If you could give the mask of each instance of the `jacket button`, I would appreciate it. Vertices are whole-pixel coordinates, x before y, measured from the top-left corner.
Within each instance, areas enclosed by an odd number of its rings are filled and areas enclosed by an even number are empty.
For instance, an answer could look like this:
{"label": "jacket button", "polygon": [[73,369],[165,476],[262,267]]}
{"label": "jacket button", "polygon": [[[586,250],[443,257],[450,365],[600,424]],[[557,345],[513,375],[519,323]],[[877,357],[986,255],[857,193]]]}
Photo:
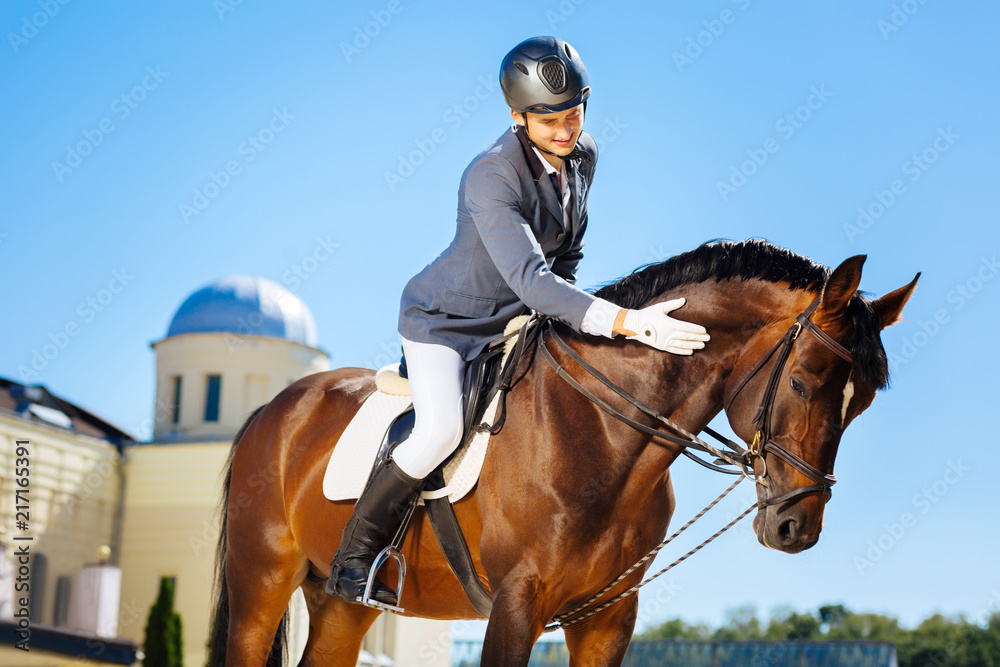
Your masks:
{"label": "jacket button", "polygon": [[557,241],[561,242],[563,241],[565,237],[565,233],[558,233],[556,237],[556,239]]}

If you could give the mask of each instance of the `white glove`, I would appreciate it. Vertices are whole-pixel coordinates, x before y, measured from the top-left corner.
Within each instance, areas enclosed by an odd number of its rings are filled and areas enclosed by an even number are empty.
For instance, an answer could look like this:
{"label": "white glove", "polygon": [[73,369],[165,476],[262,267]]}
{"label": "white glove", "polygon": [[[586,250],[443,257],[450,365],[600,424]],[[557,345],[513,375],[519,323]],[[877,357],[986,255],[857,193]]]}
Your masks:
{"label": "white glove", "polygon": [[638,340],[660,350],[680,355],[691,355],[695,349],[701,349],[710,338],[703,326],[675,319],[667,314],[685,304],[685,298],[680,298],[657,304],[639,310],[629,309],[624,317],[623,328],[637,333],[626,337],[630,340]]}

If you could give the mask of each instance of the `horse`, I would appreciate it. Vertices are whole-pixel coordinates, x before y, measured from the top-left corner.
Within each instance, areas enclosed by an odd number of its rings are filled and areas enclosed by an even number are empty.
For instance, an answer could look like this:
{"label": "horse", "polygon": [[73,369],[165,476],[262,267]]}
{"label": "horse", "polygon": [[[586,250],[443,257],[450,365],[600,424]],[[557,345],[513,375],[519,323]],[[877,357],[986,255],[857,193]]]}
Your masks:
{"label": "horse", "polygon": [[[758,504],[752,527],[761,545],[792,554],[813,546],[819,538],[837,450],[843,431],[888,383],[888,367],[879,332],[897,321],[919,278],[873,301],[858,292],[865,256],[850,257],[833,270],[766,241],[710,242],[660,263],[650,264],[594,293],[624,308],[637,308],[683,296],[687,303],[672,315],[706,326],[712,341],[692,356],[675,356],[634,341],[579,335],[563,323],[553,323],[566,347],[543,340],[537,344],[586,390],[610,403],[615,398],[606,386],[572,362],[573,353],[637,399],[694,434],[724,409],[734,434],[751,445],[748,474],[756,476]],[[551,365],[525,353],[518,367],[518,380],[507,394],[507,421],[491,440],[476,488],[453,506],[481,579],[494,598],[482,650],[482,665],[527,665],[532,647],[550,620],[595,595],[664,538],[675,504],[669,469],[684,446],[660,442],[649,432],[664,423],[619,401],[621,412],[647,428],[633,429],[569,386]],[[344,368],[309,375],[293,383],[250,416],[234,439],[225,476],[217,561],[216,608],[210,642],[210,665],[279,665],[283,617],[294,589],[303,588],[309,614],[309,634],[300,665],[356,665],[363,637],[380,612],[324,593],[323,584],[353,504],[326,500],[320,488],[333,446],[365,399],[376,390],[372,369]],[[406,615],[437,619],[481,619],[446,563],[422,508],[416,512],[403,551],[408,567],[401,603]],[[564,630],[572,665],[621,665],[638,615],[634,594]],[[633,587],[643,577],[644,565],[618,583],[608,595]]]}

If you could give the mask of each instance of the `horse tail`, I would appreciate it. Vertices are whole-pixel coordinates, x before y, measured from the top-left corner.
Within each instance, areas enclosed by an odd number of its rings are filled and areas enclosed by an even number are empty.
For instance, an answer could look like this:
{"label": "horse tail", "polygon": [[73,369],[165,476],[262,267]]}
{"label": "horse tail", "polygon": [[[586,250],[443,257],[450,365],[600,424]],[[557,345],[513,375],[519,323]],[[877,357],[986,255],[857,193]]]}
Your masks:
{"label": "horse tail", "polygon": [[[215,558],[215,602],[210,628],[208,667],[224,667],[226,663],[226,655],[229,625],[229,598],[225,567],[227,548],[228,504],[232,475],[232,467],[237,446],[248,427],[265,406],[261,406],[252,412],[235,436],[225,467],[225,475],[220,505],[221,511],[220,531]],[[267,663],[267,667],[282,667],[287,649],[287,632],[289,616],[287,610],[279,624]]]}

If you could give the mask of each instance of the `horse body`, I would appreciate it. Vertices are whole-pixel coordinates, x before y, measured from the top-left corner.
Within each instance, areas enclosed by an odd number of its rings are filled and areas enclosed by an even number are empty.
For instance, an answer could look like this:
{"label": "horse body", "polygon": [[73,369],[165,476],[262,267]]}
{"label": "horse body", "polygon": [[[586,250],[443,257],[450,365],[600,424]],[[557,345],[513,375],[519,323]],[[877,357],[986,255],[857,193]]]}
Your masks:
{"label": "horse body", "polygon": [[[483,650],[482,665],[524,665],[546,622],[593,596],[663,539],[674,507],[668,467],[680,453],[678,445],[652,445],[650,437],[618,421],[569,388],[543,360],[525,358],[523,376],[507,397],[509,416],[502,430],[492,437],[478,486],[454,508],[478,570],[495,598]],[[353,508],[350,502],[331,503],[322,496],[322,482],[331,447],[375,386],[371,370],[343,369],[310,376],[292,384],[255,415],[235,442],[227,501],[227,548],[219,551],[224,563],[230,618],[216,618],[215,664],[264,664],[293,589],[303,586],[310,614],[310,634],[302,665],[354,665],[363,635],[379,612],[324,594],[322,580]],[[679,296],[688,298],[680,316],[705,326],[713,337],[706,349],[690,357],[677,357],[630,341],[571,337],[567,342],[580,355],[624,389],[692,433],[702,430],[725,405],[734,432],[749,443],[753,436],[751,423],[766,377],[750,376],[753,367],[818,293],[791,281],[716,276],[715,280],[680,280],[632,292],[631,308]],[[774,439],[822,470],[832,470],[840,433],[870,403],[879,384],[856,364],[844,364],[815,341],[803,339],[790,355],[773,408]],[[417,511],[403,550],[409,569],[401,602],[408,615],[444,619],[478,618],[436,544],[425,512]],[[637,598],[632,596],[565,630],[573,665],[620,665],[636,621]],[[818,539],[826,496],[816,494],[760,509],[753,524],[761,544],[793,553],[809,547]],[[858,285],[862,258],[821,276],[822,300],[813,320],[834,338],[847,339],[858,325]],[[755,459],[755,470],[763,477],[767,463],[771,498],[810,483],[799,471],[772,456]],[[917,280],[865,310],[879,328],[896,321]],[[598,395],[608,396],[607,388],[577,368],[560,349],[549,350],[578,381]],[[640,582],[646,567],[639,568],[610,592],[609,597]]]}

